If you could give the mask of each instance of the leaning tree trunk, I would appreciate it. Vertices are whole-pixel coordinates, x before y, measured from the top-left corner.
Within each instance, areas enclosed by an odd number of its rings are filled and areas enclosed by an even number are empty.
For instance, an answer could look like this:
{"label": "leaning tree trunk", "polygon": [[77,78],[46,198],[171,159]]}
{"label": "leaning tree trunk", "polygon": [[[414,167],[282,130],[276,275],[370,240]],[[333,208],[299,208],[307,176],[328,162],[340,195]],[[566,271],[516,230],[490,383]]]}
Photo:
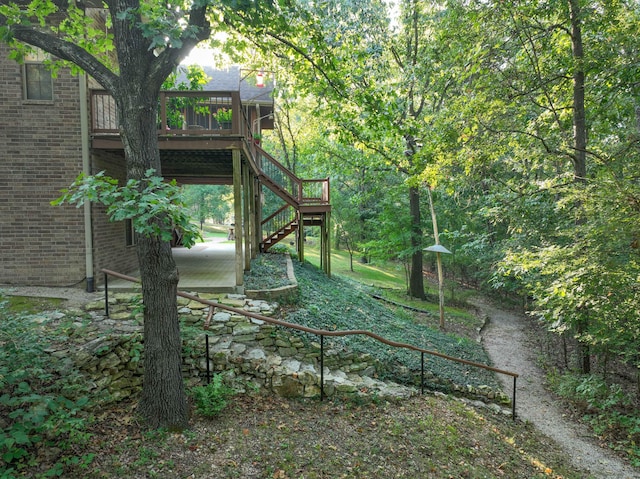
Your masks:
{"label": "leaning tree trunk", "polygon": [[410,187],[409,192],[411,224],[411,245],[412,249],[411,268],[409,282],[409,292],[410,296],[421,299],[425,299],[423,275],[422,233],[423,235],[420,208],[420,194],[418,188],[414,187]]}
{"label": "leaning tree trunk", "polygon": [[[172,254],[170,243],[155,236],[149,238],[138,234],[137,249],[141,277],[144,308],[144,372],[142,396],[139,405],[139,411],[149,426],[179,430],[188,426],[188,411],[181,369],[181,340],[177,309],[177,295],[178,273]],[[120,133],[123,140],[127,162],[127,174],[130,179],[142,179],[149,168],[155,169],[157,176],[161,174],[160,159],[157,138],[156,124],[158,92],[153,89],[117,95],[120,117]]]}

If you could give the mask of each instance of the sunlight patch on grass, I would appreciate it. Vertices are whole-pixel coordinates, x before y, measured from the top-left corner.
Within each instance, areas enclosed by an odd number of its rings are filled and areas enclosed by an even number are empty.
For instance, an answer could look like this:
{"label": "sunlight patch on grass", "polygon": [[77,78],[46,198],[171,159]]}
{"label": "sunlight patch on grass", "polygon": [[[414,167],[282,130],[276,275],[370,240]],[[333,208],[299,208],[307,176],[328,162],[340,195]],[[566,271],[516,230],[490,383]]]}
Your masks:
{"label": "sunlight patch on grass", "polygon": [[[357,256],[353,262],[353,271],[351,271],[349,253],[342,250],[332,250],[331,259],[331,268],[332,274],[336,274],[360,281],[360,282],[382,288],[402,289],[406,289],[406,285],[404,273],[401,265],[391,263],[387,263],[379,265],[375,264],[365,264],[358,261]],[[318,267],[320,266],[320,258],[319,249],[316,245],[308,244],[305,247],[305,260]]]}

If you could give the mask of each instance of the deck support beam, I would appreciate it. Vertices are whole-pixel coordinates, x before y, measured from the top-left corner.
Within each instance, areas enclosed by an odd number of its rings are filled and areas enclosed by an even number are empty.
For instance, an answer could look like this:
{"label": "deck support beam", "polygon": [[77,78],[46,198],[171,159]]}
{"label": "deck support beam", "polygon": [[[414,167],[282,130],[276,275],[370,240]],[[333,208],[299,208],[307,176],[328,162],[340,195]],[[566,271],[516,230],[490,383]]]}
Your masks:
{"label": "deck support beam", "polygon": [[243,219],[242,210],[242,166],[240,150],[235,149],[232,151],[233,171],[234,210],[235,246],[235,260],[236,282],[236,289],[241,290],[243,286],[244,273],[243,262],[243,227],[242,223]]}
{"label": "deck support beam", "polygon": [[242,169],[243,206],[243,223],[244,227],[243,229],[244,251],[244,271],[250,271],[251,267],[252,250],[251,231],[251,212],[252,206],[250,194],[250,181],[249,168],[245,165]]}
{"label": "deck support beam", "polygon": [[261,219],[260,186],[258,179],[253,173],[251,176],[251,198],[253,206],[253,212],[252,217],[253,227],[252,231],[253,235],[252,239],[253,243],[252,258],[256,258],[260,251],[260,243],[262,239],[261,223]]}
{"label": "deck support beam", "polygon": [[298,241],[297,244],[298,256],[298,260],[302,263],[304,263],[304,238],[305,234],[304,229],[304,216],[302,212],[298,209],[297,214],[298,227],[297,236]]}
{"label": "deck support beam", "polygon": [[330,260],[331,256],[330,241],[330,212],[327,211],[323,217],[321,229],[321,267],[326,274],[330,277],[331,275],[331,271]]}

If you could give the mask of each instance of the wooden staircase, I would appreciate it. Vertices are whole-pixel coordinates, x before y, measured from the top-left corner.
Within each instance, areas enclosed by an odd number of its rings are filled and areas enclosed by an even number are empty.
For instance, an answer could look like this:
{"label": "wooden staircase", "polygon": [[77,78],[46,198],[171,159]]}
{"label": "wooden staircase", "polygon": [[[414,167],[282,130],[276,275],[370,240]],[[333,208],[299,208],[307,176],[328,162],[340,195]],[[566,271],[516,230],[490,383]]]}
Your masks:
{"label": "wooden staircase", "polygon": [[256,146],[255,155],[259,173],[258,178],[261,184],[268,188],[282,200],[283,204],[280,208],[261,222],[262,239],[260,243],[260,250],[264,252],[296,231],[299,231],[297,249],[300,260],[304,260],[304,241],[299,239],[304,237],[304,227],[311,226],[319,226],[321,230],[321,244],[323,268],[329,273],[329,226],[331,208],[329,192],[329,179],[307,180],[298,177],[262,149]]}

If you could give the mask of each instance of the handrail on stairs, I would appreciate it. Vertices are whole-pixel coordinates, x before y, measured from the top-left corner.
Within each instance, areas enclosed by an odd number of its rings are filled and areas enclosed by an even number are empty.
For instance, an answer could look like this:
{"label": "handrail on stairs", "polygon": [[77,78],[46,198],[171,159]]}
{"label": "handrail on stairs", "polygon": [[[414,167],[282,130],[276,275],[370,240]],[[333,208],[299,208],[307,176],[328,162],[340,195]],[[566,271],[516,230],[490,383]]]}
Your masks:
{"label": "handrail on stairs", "polygon": [[262,174],[283,190],[290,196],[300,205],[312,203],[316,203],[329,204],[329,178],[317,179],[301,179],[259,146],[255,147],[256,162]]}
{"label": "handrail on stairs", "polygon": [[[429,350],[405,343],[389,340],[368,330],[350,330],[334,331],[311,328],[305,326],[276,319],[266,316],[201,298],[178,290],[177,295],[184,298],[214,307],[223,309],[244,316],[284,327],[301,331],[319,336],[321,341],[320,374],[321,401],[324,396],[324,367],[323,363],[324,353],[324,336],[337,337],[353,335],[362,335],[367,336],[389,346],[421,352],[421,393],[424,394],[424,355],[426,354],[455,362],[513,377],[512,408],[512,419],[516,420],[516,387],[519,374],[480,363],[450,356],[436,351]],[[100,269],[104,275],[105,293],[105,316],[109,317],[108,288],[108,275],[131,282],[141,283],[140,279],[106,269]]]}

